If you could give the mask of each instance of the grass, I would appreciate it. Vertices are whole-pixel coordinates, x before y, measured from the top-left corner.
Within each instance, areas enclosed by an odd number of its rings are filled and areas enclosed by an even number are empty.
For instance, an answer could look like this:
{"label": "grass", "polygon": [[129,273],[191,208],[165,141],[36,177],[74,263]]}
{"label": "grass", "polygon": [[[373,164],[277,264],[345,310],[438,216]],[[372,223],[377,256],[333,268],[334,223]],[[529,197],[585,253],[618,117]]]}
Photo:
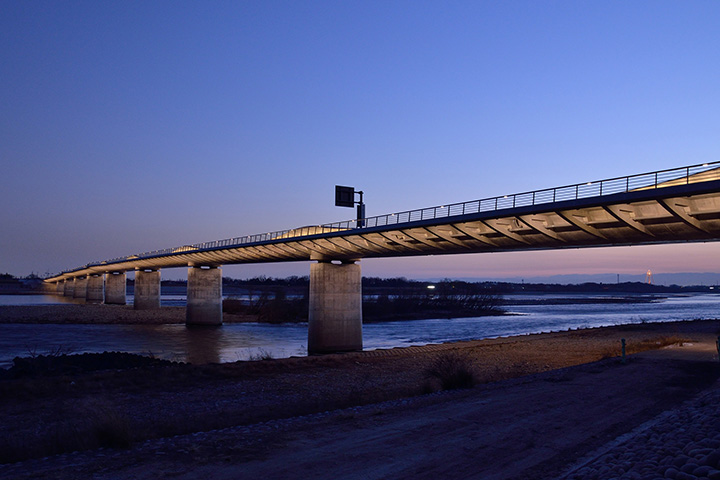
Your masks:
{"label": "grass", "polygon": [[259,348],[257,353],[249,355],[248,360],[249,361],[255,361],[271,360],[275,359],[271,352],[262,348]]}

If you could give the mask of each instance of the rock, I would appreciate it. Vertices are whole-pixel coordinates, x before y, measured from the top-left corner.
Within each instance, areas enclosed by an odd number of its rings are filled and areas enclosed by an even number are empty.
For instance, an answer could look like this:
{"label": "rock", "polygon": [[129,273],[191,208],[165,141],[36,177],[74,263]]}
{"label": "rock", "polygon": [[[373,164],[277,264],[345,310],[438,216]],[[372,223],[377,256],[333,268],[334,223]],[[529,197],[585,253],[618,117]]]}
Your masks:
{"label": "rock", "polygon": [[706,465],[700,466],[693,471],[692,474],[698,477],[705,477],[709,474],[708,473],[715,469],[712,468],[712,467]]}
{"label": "rock", "polygon": [[680,468],[687,463],[690,459],[687,455],[679,455],[673,460],[672,464],[679,469]]}
{"label": "rock", "polygon": [[706,475],[709,480],[720,480],[720,470],[713,469]]}
{"label": "rock", "polygon": [[708,454],[701,460],[701,464],[703,465],[707,465],[713,467],[717,467],[718,463],[719,460],[720,462],[720,451],[716,450]]}

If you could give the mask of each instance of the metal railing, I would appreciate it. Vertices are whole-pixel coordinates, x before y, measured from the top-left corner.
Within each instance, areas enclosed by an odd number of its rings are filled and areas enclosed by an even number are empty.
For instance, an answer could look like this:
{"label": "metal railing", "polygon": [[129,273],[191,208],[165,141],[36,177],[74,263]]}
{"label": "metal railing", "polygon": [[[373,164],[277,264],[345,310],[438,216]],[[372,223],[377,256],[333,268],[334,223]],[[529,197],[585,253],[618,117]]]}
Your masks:
{"label": "metal railing", "polygon": [[[228,247],[233,247],[288,238],[294,238],[356,229],[397,225],[418,221],[497,211],[514,208],[549,204],[562,201],[576,200],[642,190],[697,183],[720,179],[720,161],[604,180],[596,181],[502,196],[369,217],[362,220],[350,220],[320,225],[232,238],[159,250],[102,261],[90,263],[81,268],[106,264],[120,263],[125,261]],[[75,270],[69,270],[61,273],[67,273]]]}

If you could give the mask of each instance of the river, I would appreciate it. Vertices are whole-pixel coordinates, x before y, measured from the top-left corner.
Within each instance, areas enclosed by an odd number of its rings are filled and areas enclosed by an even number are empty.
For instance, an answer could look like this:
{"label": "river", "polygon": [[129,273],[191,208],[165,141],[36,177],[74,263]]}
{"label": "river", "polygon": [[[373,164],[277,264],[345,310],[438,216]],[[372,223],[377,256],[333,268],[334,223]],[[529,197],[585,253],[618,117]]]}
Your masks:
{"label": "river", "polygon": [[[61,352],[72,353],[123,351],[194,363],[230,362],[269,355],[276,358],[307,354],[307,324],[284,324],[278,325],[245,323],[225,325],[217,328],[188,329],[183,325],[68,325],[43,324],[0,324],[0,368],[7,368],[15,357]],[[505,296],[510,302],[517,301],[523,304],[507,306],[507,310],[517,315],[492,316],[472,318],[399,321],[365,324],[363,328],[364,350],[518,335],[623,324],[720,318],[720,294],[671,295],[659,301],[647,303],[587,303],[589,299],[602,297],[589,295],[574,295],[581,302],[557,305],[541,303],[552,297],[548,295],[525,295]],[[0,305],[62,304],[62,297],[39,295],[0,295]],[[177,305],[185,302],[182,296],[163,296],[162,305]],[[559,295],[563,298],[574,297],[570,295]]]}

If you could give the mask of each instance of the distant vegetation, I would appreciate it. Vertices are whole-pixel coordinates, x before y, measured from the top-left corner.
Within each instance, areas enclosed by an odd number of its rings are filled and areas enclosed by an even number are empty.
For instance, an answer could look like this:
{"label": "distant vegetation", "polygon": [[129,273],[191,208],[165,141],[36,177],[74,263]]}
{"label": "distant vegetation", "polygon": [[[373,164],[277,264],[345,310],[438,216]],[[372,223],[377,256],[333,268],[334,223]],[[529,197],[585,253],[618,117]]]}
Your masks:
{"label": "distant vegetation", "polygon": [[[609,303],[651,301],[661,298],[652,294],[704,292],[714,291],[710,287],[702,286],[687,287],[655,285],[638,282],[628,282],[611,284],[587,283],[574,285],[513,283],[505,282],[471,282],[446,279],[436,282],[412,280],[403,277],[391,278],[364,277],[362,281],[364,322],[434,318],[456,318],[503,314],[504,295],[521,294],[606,294],[603,300]],[[237,296],[224,301],[223,310],[228,313],[255,315],[260,322],[278,323],[307,321],[309,282],[309,277],[274,278],[261,276],[243,280],[223,277],[223,289],[225,293]],[[562,298],[553,300],[562,304]]]}
{"label": "distant vegetation", "polygon": [[0,274],[0,294],[10,294],[33,293],[42,293],[43,289],[43,282],[41,277],[33,273],[25,277],[16,277],[8,273]]}
{"label": "distant vegetation", "polygon": [[[415,281],[402,278],[386,279],[370,277],[363,279],[363,322],[436,318],[454,318],[504,314],[501,307],[502,297],[491,283],[475,284],[446,280],[432,284],[433,288],[429,290],[427,282]],[[224,286],[235,287],[238,295],[249,296],[250,300],[231,296],[223,302],[223,311],[227,313],[257,316],[258,321],[270,323],[301,322],[308,320],[308,307],[309,277],[291,277],[287,279],[272,279],[260,277],[248,280],[224,279]]]}

